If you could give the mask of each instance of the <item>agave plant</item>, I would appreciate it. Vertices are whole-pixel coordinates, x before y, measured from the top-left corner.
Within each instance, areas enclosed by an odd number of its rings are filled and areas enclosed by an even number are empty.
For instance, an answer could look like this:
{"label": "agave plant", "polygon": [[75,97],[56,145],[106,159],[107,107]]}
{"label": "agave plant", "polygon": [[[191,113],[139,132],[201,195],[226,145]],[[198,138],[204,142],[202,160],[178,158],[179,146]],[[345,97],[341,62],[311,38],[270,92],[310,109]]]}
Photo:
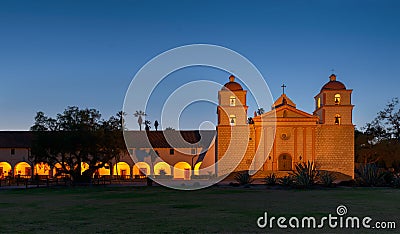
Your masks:
{"label": "agave plant", "polygon": [[328,187],[332,186],[333,183],[336,178],[336,177],[332,172],[326,171],[322,171],[324,172],[320,172],[319,178],[321,183],[325,186]]}
{"label": "agave plant", "polygon": [[254,180],[253,180],[251,175],[249,175],[248,171],[244,171],[246,172],[240,172],[236,174],[234,178],[236,182],[237,182],[241,185],[247,185],[251,184]]}
{"label": "agave plant", "polygon": [[316,169],[313,162],[308,161],[307,163],[300,163],[296,164],[295,169],[294,173],[293,171],[293,176],[295,185],[304,188],[308,188],[314,185],[317,180],[319,173]]}
{"label": "agave plant", "polygon": [[356,171],[359,180],[361,184],[368,186],[378,186],[383,184],[384,180],[385,172],[381,169],[375,164],[365,164],[359,166]]}
{"label": "agave plant", "polygon": [[293,185],[294,183],[293,177],[292,175],[289,175],[279,178],[278,182],[283,186],[288,187]]}
{"label": "agave plant", "polygon": [[273,173],[264,178],[264,181],[266,185],[276,185],[277,183],[277,179],[275,174]]}

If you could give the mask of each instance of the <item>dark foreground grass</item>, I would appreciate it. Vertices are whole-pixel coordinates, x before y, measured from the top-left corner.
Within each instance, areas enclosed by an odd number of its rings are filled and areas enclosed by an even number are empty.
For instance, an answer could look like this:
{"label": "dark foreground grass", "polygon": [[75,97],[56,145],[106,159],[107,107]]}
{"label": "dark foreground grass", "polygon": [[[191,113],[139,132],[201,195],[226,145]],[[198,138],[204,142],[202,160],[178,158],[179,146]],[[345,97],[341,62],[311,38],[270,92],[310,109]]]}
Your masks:
{"label": "dark foreground grass", "polygon": [[[289,190],[267,189],[261,186],[256,188],[228,188],[216,187],[195,191],[179,191],[158,187],[119,187],[107,188],[97,187],[86,188],[60,188],[17,190],[0,190],[0,233],[7,233],[51,233],[129,233],[174,232],[184,233],[203,232],[281,232],[281,229],[259,229],[256,224],[256,219],[266,211],[272,216],[312,216],[321,217],[330,214],[336,215],[336,207],[341,204],[346,205],[348,209],[348,215],[361,217],[369,216],[376,220],[396,221],[400,225],[399,219],[400,213],[400,190],[385,188],[342,188],[314,190]],[[342,232],[343,230],[328,228],[323,231],[331,232]],[[295,233],[311,231],[307,229],[299,230],[284,230]],[[321,232],[315,229],[310,232]],[[357,230],[344,230],[353,232]],[[366,232],[365,229],[358,232]],[[398,232],[398,229],[391,232]]]}

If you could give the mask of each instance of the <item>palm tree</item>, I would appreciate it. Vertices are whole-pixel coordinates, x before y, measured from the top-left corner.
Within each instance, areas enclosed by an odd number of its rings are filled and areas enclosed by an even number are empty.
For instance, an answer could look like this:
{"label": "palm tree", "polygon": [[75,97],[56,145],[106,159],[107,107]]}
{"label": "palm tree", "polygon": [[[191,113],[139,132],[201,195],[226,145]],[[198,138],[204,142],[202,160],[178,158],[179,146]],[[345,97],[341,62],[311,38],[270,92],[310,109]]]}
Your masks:
{"label": "palm tree", "polygon": [[264,112],[265,112],[263,108],[259,108],[258,110],[257,108],[257,114],[260,115],[264,114]]}
{"label": "palm tree", "polygon": [[142,130],[141,127],[143,125],[143,121],[142,116],[147,116],[147,115],[144,111],[140,110],[137,110],[134,114],[135,117],[138,117],[138,122],[140,131]]}
{"label": "palm tree", "polygon": [[150,127],[151,121],[147,120],[144,121],[145,126],[145,130],[148,131],[150,131],[151,125]]}

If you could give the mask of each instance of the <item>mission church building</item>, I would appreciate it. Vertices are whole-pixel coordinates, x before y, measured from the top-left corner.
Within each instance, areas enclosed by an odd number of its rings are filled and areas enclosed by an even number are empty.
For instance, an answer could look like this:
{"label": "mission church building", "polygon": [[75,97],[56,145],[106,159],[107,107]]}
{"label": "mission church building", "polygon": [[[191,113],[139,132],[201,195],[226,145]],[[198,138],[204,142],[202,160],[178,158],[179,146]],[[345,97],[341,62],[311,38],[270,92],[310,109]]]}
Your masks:
{"label": "mission church building", "polygon": [[[275,102],[269,111],[260,115],[255,114],[249,124],[247,117],[246,92],[239,83],[235,82],[235,77],[230,75],[230,81],[226,83],[219,93],[218,120],[217,133],[217,155],[218,161],[225,156],[234,158],[244,156],[236,170],[237,171],[261,169],[256,173],[257,177],[267,175],[272,172],[284,174],[294,169],[296,164],[309,161],[313,162],[318,169],[343,173],[348,176],[354,178],[354,126],[352,122],[352,114],[353,106],[351,102],[352,90],[346,88],[344,84],[336,80],[336,76],[332,74],[327,82],[315,97],[315,111],[311,114],[298,109],[296,105],[284,92]],[[242,142],[246,142],[247,150],[239,152],[238,147]],[[225,173],[224,168],[219,168],[217,173],[221,175]],[[230,142],[233,146],[229,149]]]}
{"label": "mission church building", "polygon": [[[313,113],[307,113],[297,108],[295,103],[284,93],[276,100],[269,111],[260,115],[255,114],[250,122],[248,118],[246,99],[247,93],[239,83],[235,82],[235,76],[230,76],[229,80],[218,93],[217,122],[216,131],[200,131],[196,130],[178,131],[171,130],[161,131],[128,131],[128,153],[122,154],[118,161],[113,160],[95,173],[99,176],[114,176],[130,179],[146,175],[159,176],[164,173],[174,179],[190,180],[196,177],[211,175],[223,175],[236,171],[257,171],[254,177],[264,177],[274,172],[277,176],[282,176],[293,170],[296,164],[311,161],[321,170],[339,172],[354,179],[354,126],[352,122],[352,114],[353,106],[351,102],[352,90],[346,88],[344,84],[336,80],[336,76],[332,74],[329,80],[315,97],[315,109]],[[61,168],[60,164],[52,165],[42,162],[33,163],[30,159],[30,150],[32,142],[32,132],[0,132],[0,179],[15,176],[29,177],[36,175],[47,177],[57,176],[57,171]],[[159,156],[154,162],[151,155],[154,150]],[[82,170],[87,169],[89,165],[82,161]]]}

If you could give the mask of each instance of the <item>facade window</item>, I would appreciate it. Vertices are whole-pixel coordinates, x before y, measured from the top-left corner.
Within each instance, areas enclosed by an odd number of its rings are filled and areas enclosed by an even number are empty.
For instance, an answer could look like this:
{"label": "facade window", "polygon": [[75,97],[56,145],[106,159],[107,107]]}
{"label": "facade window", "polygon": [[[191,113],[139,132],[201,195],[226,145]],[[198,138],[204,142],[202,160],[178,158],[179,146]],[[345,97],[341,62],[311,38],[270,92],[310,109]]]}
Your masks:
{"label": "facade window", "polygon": [[322,98],[318,97],[317,102],[317,109],[321,107],[321,99]]}
{"label": "facade window", "polygon": [[235,106],[236,104],[236,97],[232,96],[230,98],[230,106]]}
{"label": "facade window", "polygon": [[339,105],[341,100],[341,95],[339,94],[335,94],[335,99],[334,97],[335,103],[335,105]]}
{"label": "facade window", "polygon": [[11,150],[11,155],[15,155],[15,149],[13,147]]}
{"label": "facade window", "polygon": [[335,117],[335,123],[336,125],[340,125],[341,123],[341,116],[338,114],[336,114]]}
{"label": "facade window", "polygon": [[233,126],[237,125],[236,124],[236,116],[234,115],[230,115],[229,122],[230,120],[230,125]]}
{"label": "facade window", "polygon": [[174,155],[174,149],[172,147],[170,150],[170,155]]}

